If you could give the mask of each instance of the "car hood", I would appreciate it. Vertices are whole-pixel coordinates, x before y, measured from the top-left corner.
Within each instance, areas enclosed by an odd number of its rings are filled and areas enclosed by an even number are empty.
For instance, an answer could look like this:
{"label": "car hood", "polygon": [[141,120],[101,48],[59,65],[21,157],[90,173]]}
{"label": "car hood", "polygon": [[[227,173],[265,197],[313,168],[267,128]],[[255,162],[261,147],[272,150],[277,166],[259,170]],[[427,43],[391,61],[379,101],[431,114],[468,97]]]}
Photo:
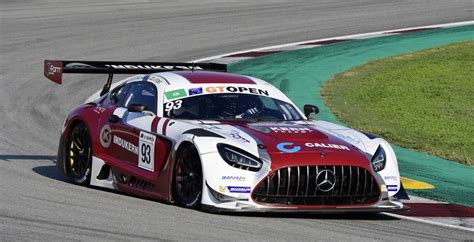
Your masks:
{"label": "car hood", "polygon": [[[308,152],[333,151],[349,152],[355,148],[350,144],[332,135],[309,124],[287,123],[243,123],[238,124],[238,128],[260,141],[266,146],[269,153],[285,153]],[[296,146],[300,146],[300,148],[291,148]]]}
{"label": "car hood", "polygon": [[328,132],[310,124],[299,122],[287,122],[283,123],[233,123],[233,125],[246,133],[255,139],[259,143],[264,145],[266,150],[270,156],[272,161],[272,168],[276,169],[280,167],[295,166],[318,165],[348,165],[365,167],[370,170],[369,163],[363,152],[349,143]]}

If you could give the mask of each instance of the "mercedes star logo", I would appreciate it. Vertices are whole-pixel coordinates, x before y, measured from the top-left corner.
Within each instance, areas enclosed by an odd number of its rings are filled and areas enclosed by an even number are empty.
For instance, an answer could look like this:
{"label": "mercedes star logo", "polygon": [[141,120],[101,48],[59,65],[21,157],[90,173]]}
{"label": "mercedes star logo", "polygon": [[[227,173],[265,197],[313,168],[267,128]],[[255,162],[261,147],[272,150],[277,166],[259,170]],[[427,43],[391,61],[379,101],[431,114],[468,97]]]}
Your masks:
{"label": "mercedes star logo", "polygon": [[336,181],[335,175],[333,171],[325,169],[324,169],[317,174],[316,180],[318,189],[324,192],[327,192],[333,189],[335,185]]}

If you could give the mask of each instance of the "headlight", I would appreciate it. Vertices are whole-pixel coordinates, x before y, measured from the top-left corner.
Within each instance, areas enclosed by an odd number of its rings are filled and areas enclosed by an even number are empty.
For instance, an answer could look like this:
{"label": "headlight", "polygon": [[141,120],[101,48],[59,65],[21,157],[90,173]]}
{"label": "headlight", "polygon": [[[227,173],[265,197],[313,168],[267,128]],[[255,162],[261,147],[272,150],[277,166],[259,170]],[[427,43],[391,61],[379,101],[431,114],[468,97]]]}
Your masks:
{"label": "headlight", "polygon": [[223,144],[217,144],[218,151],[222,158],[230,165],[234,167],[246,170],[255,171],[260,170],[263,164],[261,160],[254,156],[243,150],[229,145]]}
{"label": "headlight", "polygon": [[380,144],[371,160],[372,166],[375,171],[378,172],[384,169],[386,162],[386,153]]}

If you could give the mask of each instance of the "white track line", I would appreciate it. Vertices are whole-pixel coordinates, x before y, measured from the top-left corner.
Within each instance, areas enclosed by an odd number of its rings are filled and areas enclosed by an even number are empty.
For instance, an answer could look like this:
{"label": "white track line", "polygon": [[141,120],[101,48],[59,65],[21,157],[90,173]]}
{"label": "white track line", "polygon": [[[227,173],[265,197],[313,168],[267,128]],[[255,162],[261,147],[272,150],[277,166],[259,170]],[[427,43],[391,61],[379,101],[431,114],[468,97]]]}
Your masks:
{"label": "white track line", "polygon": [[450,228],[458,229],[471,232],[474,232],[474,230],[473,228],[469,228],[456,225],[447,224],[439,222],[428,220],[423,219],[415,217],[411,217],[397,214],[382,212],[382,214],[393,217],[401,219],[411,220],[412,221],[425,223],[438,226]]}
{"label": "white track line", "polygon": [[403,200],[403,203],[409,204],[410,203],[422,203],[439,204],[448,204],[450,203],[440,201],[432,200],[433,199],[423,198],[418,196],[412,195],[409,196],[410,199],[408,200]]}
{"label": "white track line", "polygon": [[[420,29],[418,28],[442,28],[455,27],[469,25],[474,24],[474,20],[472,21],[467,21],[442,24],[425,26],[421,26],[408,28],[388,30],[351,35],[342,36],[304,41],[290,43],[263,47],[233,52],[212,56],[190,61],[193,62],[202,62],[216,59],[220,59],[227,56],[255,51],[263,51],[272,49],[285,48],[302,44],[320,41],[332,40],[337,39],[359,39],[372,38],[385,36],[392,35],[396,35],[392,32]],[[458,229],[471,232],[474,232],[474,229],[455,225],[447,224],[442,223],[418,218],[395,214],[389,213],[381,213],[388,216],[403,219],[419,222],[444,227]],[[316,45],[311,47],[317,47]],[[236,57],[236,61],[238,60]]]}
{"label": "white track line", "polygon": [[212,56],[191,61],[192,62],[202,62],[222,58],[226,56],[245,53],[255,51],[262,51],[279,48],[283,48],[297,45],[319,41],[323,41],[337,39],[362,39],[368,37],[378,37],[388,35],[390,35],[387,33],[399,31],[414,30],[420,28],[441,28],[454,27],[474,24],[474,20],[472,21],[468,21],[451,23],[434,25],[413,27],[409,28],[398,29],[382,31],[372,32],[360,34],[341,36],[303,41],[271,46],[257,48],[227,53],[219,55]]}

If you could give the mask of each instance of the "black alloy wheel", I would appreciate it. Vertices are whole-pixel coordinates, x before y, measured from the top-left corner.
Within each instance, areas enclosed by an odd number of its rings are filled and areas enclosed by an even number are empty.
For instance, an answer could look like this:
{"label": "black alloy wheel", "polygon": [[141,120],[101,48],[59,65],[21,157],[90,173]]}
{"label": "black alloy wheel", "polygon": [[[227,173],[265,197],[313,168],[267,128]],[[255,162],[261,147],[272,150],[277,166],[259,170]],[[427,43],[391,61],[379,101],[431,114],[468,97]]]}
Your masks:
{"label": "black alloy wheel", "polygon": [[189,208],[198,209],[200,208],[202,194],[203,180],[201,162],[197,150],[191,145],[186,145],[178,150],[178,153],[174,168],[173,183],[173,196],[176,203],[181,206]]}
{"label": "black alloy wheel", "polygon": [[67,158],[65,162],[68,170],[69,175],[72,176],[75,182],[81,185],[89,185],[91,173],[92,155],[91,141],[87,127],[82,123],[78,123],[80,124],[75,125],[70,133],[67,145],[67,152],[66,156]]}

